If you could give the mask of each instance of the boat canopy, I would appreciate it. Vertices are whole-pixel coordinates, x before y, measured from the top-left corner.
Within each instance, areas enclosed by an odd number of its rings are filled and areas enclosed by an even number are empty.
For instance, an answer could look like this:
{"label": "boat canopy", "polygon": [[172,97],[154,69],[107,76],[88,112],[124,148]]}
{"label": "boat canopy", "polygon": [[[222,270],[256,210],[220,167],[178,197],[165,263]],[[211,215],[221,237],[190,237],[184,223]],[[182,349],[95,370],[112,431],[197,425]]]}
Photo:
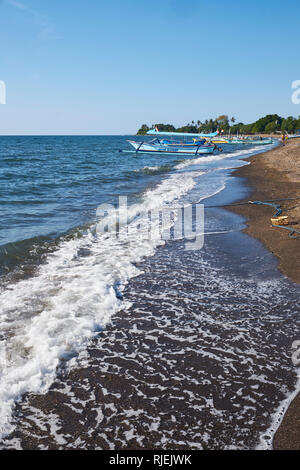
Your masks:
{"label": "boat canopy", "polygon": [[218,131],[213,133],[206,134],[196,133],[189,133],[169,132],[160,132],[155,129],[152,129],[147,132],[148,135],[159,135],[176,136],[199,137],[208,137],[206,138],[216,137],[219,133]]}

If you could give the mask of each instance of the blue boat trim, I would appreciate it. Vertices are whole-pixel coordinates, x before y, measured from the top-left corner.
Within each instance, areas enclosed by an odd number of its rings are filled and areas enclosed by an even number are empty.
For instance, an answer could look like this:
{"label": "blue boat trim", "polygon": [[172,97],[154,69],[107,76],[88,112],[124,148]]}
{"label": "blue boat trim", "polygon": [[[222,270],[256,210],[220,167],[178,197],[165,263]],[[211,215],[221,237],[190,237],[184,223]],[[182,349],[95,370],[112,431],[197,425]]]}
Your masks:
{"label": "blue boat trim", "polygon": [[161,132],[154,130],[156,129],[152,129],[147,132],[148,135],[159,135],[178,136],[199,137],[205,137],[212,138],[210,137],[215,137],[220,134],[219,133],[218,131],[213,133],[204,134],[200,133],[189,133],[169,132]]}

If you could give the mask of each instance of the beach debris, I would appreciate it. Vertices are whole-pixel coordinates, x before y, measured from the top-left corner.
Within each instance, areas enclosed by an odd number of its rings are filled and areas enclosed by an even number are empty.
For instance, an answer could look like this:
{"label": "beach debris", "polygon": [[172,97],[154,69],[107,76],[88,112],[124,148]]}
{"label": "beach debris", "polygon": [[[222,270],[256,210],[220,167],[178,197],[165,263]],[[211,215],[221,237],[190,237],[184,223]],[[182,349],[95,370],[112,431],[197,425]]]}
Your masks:
{"label": "beach debris", "polygon": [[280,216],[278,217],[272,217],[271,220],[272,225],[277,225],[275,226],[284,225],[288,225],[289,223],[289,217],[287,216]]}
{"label": "beach debris", "polygon": [[234,206],[238,206],[250,204],[257,205],[265,205],[273,207],[277,211],[271,219],[272,227],[281,228],[290,231],[289,238],[296,239],[300,239],[300,231],[287,225],[292,224],[289,220],[288,216],[282,216],[282,205],[278,202],[286,201],[299,200],[300,197],[292,197],[272,200],[260,201],[247,201],[238,203],[223,205],[210,206],[206,206],[206,208],[227,207]]}

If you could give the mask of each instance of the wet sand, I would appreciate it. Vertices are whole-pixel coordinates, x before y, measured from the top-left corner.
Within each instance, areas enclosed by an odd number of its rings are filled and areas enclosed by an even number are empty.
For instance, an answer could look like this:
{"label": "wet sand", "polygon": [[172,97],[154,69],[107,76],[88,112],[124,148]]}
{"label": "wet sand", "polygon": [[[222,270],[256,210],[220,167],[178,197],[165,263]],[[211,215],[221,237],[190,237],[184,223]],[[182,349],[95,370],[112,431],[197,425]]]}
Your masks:
{"label": "wet sand", "polygon": [[[5,443],[5,448],[40,449],[196,450],[253,449],[257,446],[260,436],[268,432],[271,417],[279,404],[295,387],[293,370],[290,366],[290,357],[286,354],[294,328],[295,301],[279,304],[291,284],[276,272],[274,258],[255,240],[248,237],[248,255],[242,251],[243,263],[238,251],[244,247],[245,235],[238,232],[219,238],[209,237],[202,251],[183,251],[180,242],[170,243],[158,250],[155,256],[142,263],[143,273],[130,282],[123,294],[132,305],[129,311],[123,310],[114,315],[111,324],[92,342],[85,355],[77,361],[76,367],[65,374],[61,371],[58,378],[45,395],[28,394],[17,407],[15,414],[16,430]],[[276,300],[276,292],[272,292],[272,271],[281,283],[282,290]],[[259,280],[267,283],[268,291],[258,292]],[[226,267],[227,279],[221,275],[223,263]],[[285,324],[284,336],[277,325]]]}
{"label": "wet sand", "polygon": [[[243,219],[234,213],[214,206],[239,199],[247,193],[242,180],[230,177],[226,189],[207,200],[207,231],[221,231],[220,235],[207,236],[202,250],[186,251],[182,241],[171,241],[157,250],[154,256],[146,259],[138,265],[141,271],[119,294],[131,306],[114,315],[109,325],[95,337],[83,355],[76,359],[74,368],[58,371],[57,379],[46,394],[27,394],[17,406],[14,415],[15,430],[3,443],[4,449],[103,449],[136,450],[140,449],[185,450],[255,449],[262,436],[269,449],[271,419],[280,403],[295,390],[295,372],[292,367],[289,349],[295,328],[295,313],[298,309],[299,287],[282,276],[276,269],[276,259],[257,240],[242,233]],[[199,201],[196,185],[193,197]]]}
{"label": "wet sand", "polygon": [[[280,202],[283,210],[283,215],[289,215],[290,226],[300,231],[300,144],[300,140],[291,141],[286,145],[265,153],[257,155],[251,158],[251,164],[236,171],[233,175],[247,178],[247,183],[252,188],[251,201],[257,201],[277,200],[288,198],[299,198],[294,200]],[[271,220],[276,210],[272,207],[247,204],[231,208],[230,209],[243,216],[248,220],[248,227],[245,232],[259,240],[279,259],[279,270],[290,279],[295,282],[300,283],[300,257],[296,257],[299,247],[299,240],[291,239],[287,230],[272,227]]]}
{"label": "wet sand", "polygon": [[[59,369],[57,379],[46,394],[26,394],[16,408],[14,415],[15,430],[3,443],[4,449],[116,449],[120,450],[157,449],[210,449],[255,449],[262,436],[269,449],[271,419],[279,405],[295,388],[295,371],[291,365],[290,344],[296,337],[295,319],[298,311],[299,287],[282,276],[276,269],[276,258],[253,238],[241,233],[242,219],[232,212],[214,206],[241,198],[245,188],[238,178],[232,178],[225,190],[208,201],[207,213],[208,231],[221,230],[221,235],[207,237],[203,250],[185,251],[182,241],[170,242],[156,251],[155,255],[139,263],[140,275],[132,279],[120,295],[130,306],[114,315],[110,324],[92,340],[85,353],[76,360],[73,369]],[[256,206],[239,206],[239,212],[250,220],[249,233],[259,238],[256,232],[250,233],[253,214],[265,214],[256,225],[264,235],[264,226],[271,232],[268,221],[273,209]],[[261,176],[264,166],[256,167],[273,155],[278,155],[280,149],[253,158],[253,165],[238,171],[253,187]],[[263,190],[259,198],[271,198],[263,183]],[[282,236],[280,229],[274,229],[275,237]],[[256,168],[256,176],[247,176]],[[294,246],[299,242],[287,239]]]}
{"label": "wet sand", "polygon": [[[252,190],[251,201],[258,201],[291,198],[299,198],[299,200],[280,202],[283,209],[283,215],[288,215],[291,222],[290,226],[300,231],[300,139],[290,141],[285,145],[264,154],[256,155],[250,159],[251,164],[236,171],[234,175],[246,178]],[[270,219],[274,213],[273,207],[252,205],[248,204],[230,208],[235,212],[244,216],[247,220],[247,226],[246,233],[258,239],[277,257],[279,270],[291,280],[300,284],[300,239],[292,239],[288,237],[289,232],[283,229],[271,227]],[[300,395],[298,395],[290,406],[274,438],[273,445],[274,449],[300,450]]]}

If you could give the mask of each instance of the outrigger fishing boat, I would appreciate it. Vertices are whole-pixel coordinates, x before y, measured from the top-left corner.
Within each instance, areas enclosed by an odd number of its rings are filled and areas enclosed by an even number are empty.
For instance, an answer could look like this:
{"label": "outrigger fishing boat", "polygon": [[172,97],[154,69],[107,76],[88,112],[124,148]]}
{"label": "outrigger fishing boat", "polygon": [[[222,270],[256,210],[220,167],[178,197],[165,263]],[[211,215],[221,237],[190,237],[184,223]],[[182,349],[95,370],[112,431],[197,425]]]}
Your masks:
{"label": "outrigger fishing boat", "polygon": [[291,135],[288,135],[288,139],[291,139],[300,138],[300,134],[295,134]]}
{"label": "outrigger fishing boat", "polygon": [[[128,141],[134,148],[134,153],[156,153],[173,154],[188,155],[211,154],[216,150],[223,151],[215,145],[211,143],[210,140],[218,135],[218,132],[207,134],[180,133],[176,132],[159,132],[157,128],[148,131],[147,134],[155,137],[156,138],[149,142],[144,141],[140,142],[129,140]],[[168,137],[184,138],[182,141],[159,138],[163,136]]]}
{"label": "outrigger fishing boat", "polygon": [[231,144],[245,144],[250,145],[248,144],[257,145],[264,145],[273,144],[274,140],[271,138],[263,138],[258,136],[254,136],[252,137],[243,137],[245,138],[237,137],[228,139],[228,143]]}
{"label": "outrigger fishing boat", "polygon": [[220,138],[213,138],[209,140],[211,143],[216,144],[226,144],[230,143],[228,139],[222,137]]}

